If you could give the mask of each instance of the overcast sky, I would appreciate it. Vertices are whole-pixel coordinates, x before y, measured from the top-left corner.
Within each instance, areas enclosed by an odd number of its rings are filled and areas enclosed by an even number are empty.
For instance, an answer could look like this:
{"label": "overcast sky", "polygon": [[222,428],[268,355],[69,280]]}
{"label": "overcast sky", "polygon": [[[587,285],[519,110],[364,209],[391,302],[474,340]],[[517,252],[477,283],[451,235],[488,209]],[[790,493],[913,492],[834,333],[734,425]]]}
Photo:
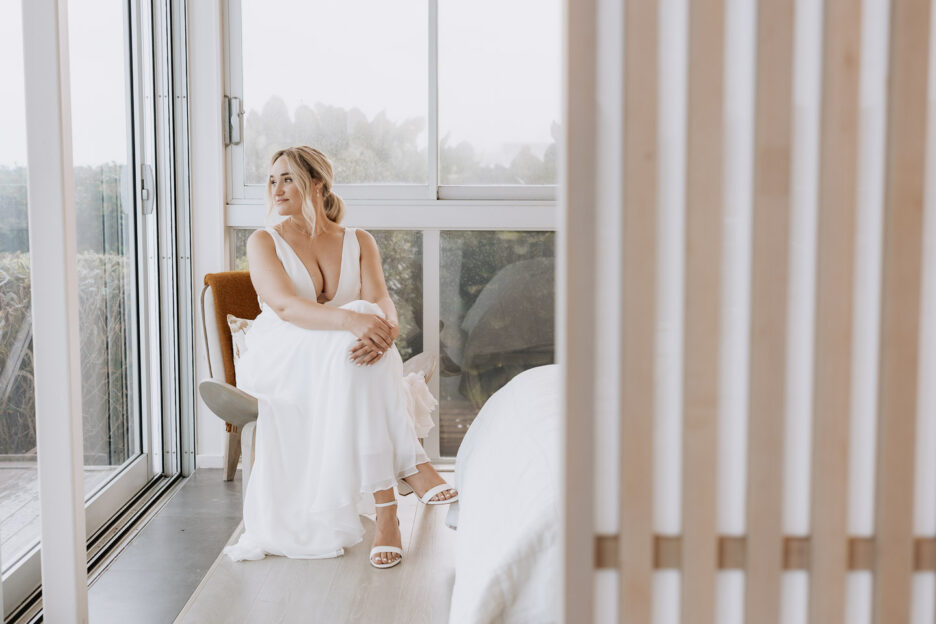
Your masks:
{"label": "overcast sky", "polygon": [[[69,0],[69,24],[73,151],[75,163],[81,165],[111,161],[126,162],[126,88],[124,58],[124,20],[121,0]],[[26,152],[21,15],[20,0],[0,0],[0,164],[25,164]]]}
{"label": "overcast sky", "polygon": [[[281,96],[292,111],[297,104],[321,102],[346,108],[357,107],[371,117],[383,110],[393,121],[427,116],[427,1],[413,0],[391,3],[384,0],[315,0],[243,0],[245,109],[258,108],[273,95]],[[482,152],[498,152],[504,144],[550,142],[549,125],[559,117],[560,41],[558,0],[510,0],[443,0],[439,2],[439,130],[456,142],[468,140]],[[76,165],[126,160],[126,96],[122,0],[70,0],[69,7],[74,154]],[[0,0],[0,164],[25,163],[25,141],[20,0]]]}

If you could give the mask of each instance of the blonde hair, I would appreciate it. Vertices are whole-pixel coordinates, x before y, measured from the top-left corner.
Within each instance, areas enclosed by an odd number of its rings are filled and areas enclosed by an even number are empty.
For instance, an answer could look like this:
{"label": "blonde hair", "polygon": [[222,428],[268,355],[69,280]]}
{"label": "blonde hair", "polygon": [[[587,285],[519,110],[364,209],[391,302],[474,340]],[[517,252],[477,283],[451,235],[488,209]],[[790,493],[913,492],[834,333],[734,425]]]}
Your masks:
{"label": "blonde hair", "polygon": [[[317,149],[307,146],[296,146],[276,151],[271,160],[271,166],[281,157],[285,157],[290,172],[293,176],[302,198],[301,210],[312,231],[315,232],[316,218],[312,195],[313,182],[318,181],[322,182],[322,192],[324,203],[324,211],[327,218],[334,223],[340,223],[345,213],[345,205],[341,197],[332,191],[333,179],[333,167],[328,158]],[[267,194],[268,214],[273,208],[272,183],[268,180],[267,185]]]}

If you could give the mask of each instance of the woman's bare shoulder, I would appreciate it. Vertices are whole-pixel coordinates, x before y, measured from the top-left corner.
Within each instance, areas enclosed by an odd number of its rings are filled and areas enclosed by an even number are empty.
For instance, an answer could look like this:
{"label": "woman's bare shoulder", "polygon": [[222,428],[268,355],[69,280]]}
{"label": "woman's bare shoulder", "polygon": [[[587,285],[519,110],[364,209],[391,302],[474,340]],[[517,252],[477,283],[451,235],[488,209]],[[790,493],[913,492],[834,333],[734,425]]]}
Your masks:
{"label": "woman's bare shoulder", "polygon": [[376,250],[378,246],[376,240],[372,234],[361,228],[354,228],[355,234],[362,251],[367,251]]}
{"label": "woman's bare shoulder", "polygon": [[272,234],[264,228],[261,228],[253,231],[249,236],[246,242],[248,246],[260,246],[273,249],[275,245]]}
{"label": "woman's bare shoulder", "polygon": [[264,229],[258,229],[250,234],[246,242],[246,249],[249,262],[251,258],[272,257],[276,257],[276,244],[271,233]]}

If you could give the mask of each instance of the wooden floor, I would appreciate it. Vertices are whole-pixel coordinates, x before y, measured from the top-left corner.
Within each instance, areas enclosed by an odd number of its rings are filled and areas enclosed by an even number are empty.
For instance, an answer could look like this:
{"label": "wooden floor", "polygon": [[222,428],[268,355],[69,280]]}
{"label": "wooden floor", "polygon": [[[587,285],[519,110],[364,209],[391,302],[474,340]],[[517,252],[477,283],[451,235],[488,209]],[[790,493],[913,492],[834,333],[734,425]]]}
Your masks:
{"label": "wooden floor", "polygon": [[[300,560],[271,556],[259,561],[231,562],[224,554],[220,555],[177,619],[176,623],[309,623],[370,622],[410,624],[447,622],[454,577],[454,531],[443,524],[449,505],[427,506],[419,503],[411,496],[398,497],[404,560],[394,568],[376,569],[369,564],[368,557],[374,534],[374,524],[371,518],[361,517],[366,531],[363,542],[345,550],[344,556],[332,559]],[[454,473],[443,471],[442,476],[450,483],[454,483]],[[241,523],[229,543],[236,541],[242,531]]]}
{"label": "wooden floor", "polygon": [[[40,535],[38,480],[37,466],[35,461],[0,462],[0,560],[3,566],[8,566],[39,539]],[[121,468],[118,466],[85,467],[84,474],[85,492],[89,494]]]}

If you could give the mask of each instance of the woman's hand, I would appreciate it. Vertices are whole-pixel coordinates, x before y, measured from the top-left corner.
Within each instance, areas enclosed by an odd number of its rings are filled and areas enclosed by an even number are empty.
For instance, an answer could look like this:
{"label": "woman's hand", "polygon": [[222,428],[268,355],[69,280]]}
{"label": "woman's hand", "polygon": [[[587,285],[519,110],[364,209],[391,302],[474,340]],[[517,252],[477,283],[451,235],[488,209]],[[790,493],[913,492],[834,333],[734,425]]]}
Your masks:
{"label": "woman's hand", "polygon": [[380,350],[376,350],[359,339],[350,351],[350,359],[353,364],[358,365],[372,365],[381,359],[386,351]]}
{"label": "woman's hand", "polygon": [[[375,363],[381,359],[387,349],[375,349],[363,340],[359,339],[355,344],[350,351],[350,360],[357,365],[370,365]],[[389,320],[392,341],[398,337],[400,332],[398,323]]]}
{"label": "woman's hand", "polygon": [[392,346],[393,340],[393,330],[391,324],[379,315],[365,313],[351,312],[348,323],[348,330],[359,338],[358,342],[366,345],[376,352],[384,352]]}

